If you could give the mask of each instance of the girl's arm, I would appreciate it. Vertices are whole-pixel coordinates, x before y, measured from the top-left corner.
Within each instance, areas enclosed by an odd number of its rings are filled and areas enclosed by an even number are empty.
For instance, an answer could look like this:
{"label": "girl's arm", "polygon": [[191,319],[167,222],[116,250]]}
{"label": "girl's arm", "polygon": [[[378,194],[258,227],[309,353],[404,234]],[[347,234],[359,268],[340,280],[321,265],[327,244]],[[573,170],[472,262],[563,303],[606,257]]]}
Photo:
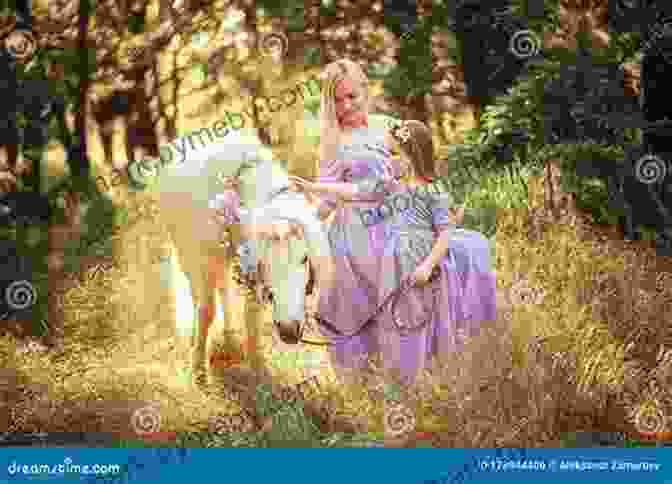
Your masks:
{"label": "girl's arm", "polygon": [[443,258],[448,252],[450,238],[454,235],[452,230],[443,230],[440,234],[436,241],[430,254],[424,262],[432,269],[438,265]]}
{"label": "girl's arm", "polygon": [[358,191],[357,185],[352,183],[338,182],[334,182],[330,183],[326,182],[313,182],[305,185],[308,192],[329,193],[341,196],[341,197],[350,198],[356,195]]}
{"label": "girl's arm", "polygon": [[458,208],[457,211],[454,206],[452,197],[447,193],[442,193],[436,199],[436,203],[432,210],[432,223],[439,234],[430,255],[426,258],[425,263],[432,268],[438,265],[443,257],[448,253],[449,242],[455,233],[456,228],[459,223],[459,218],[463,217],[463,210]]}
{"label": "girl's arm", "polygon": [[386,192],[389,188],[389,184],[394,180],[390,179],[381,180],[376,178],[368,178],[358,183],[336,182],[311,182],[301,178],[290,176],[289,178],[290,182],[307,192],[332,194],[345,198],[353,198],[364,195],[365,196],[374,193],[381,193]]}

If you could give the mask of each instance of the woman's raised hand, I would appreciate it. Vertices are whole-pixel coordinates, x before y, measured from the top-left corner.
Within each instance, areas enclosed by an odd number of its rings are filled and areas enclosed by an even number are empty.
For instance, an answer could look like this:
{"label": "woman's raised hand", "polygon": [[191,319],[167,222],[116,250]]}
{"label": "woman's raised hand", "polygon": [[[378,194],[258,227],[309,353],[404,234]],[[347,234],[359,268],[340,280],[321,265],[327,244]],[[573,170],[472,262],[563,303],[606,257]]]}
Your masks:
{"label": "woman's raised hand", "polygon": [[291,191],[298,192],[311,191],[313,183],[300,177],[293,176],[289,176],[289,188]]}

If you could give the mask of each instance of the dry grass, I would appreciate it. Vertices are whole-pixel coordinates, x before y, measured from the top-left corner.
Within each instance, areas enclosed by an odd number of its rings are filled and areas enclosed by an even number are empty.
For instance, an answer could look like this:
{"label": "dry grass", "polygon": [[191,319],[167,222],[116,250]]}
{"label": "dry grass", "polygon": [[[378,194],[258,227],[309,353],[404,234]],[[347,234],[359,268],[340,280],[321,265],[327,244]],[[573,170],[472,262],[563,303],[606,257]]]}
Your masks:
{"label": "dry grass", "polygon": [[[542,203],[534,190],[528,207],[500,214],[496,239],[496,268],[503,310],[499,320],[487,325],[450,363],[398,397],[415,412],[415,431],[434,433],[435,445],[466,447],[497,446],[559,446],[563,433],[580,430],[634,431],[633,418],[643,411],[672,415],[669,389],[672,369],[668,315],[672,313],[672,261],[658,256],[647,243],[630,244],[594,227],[554,224],[530,238],[534,209]],[[64,316],[64,347],[54,352],[21,351],[26,343],[8,335],[0,339],[0,405],[0,429],[19,431],[107,431],[126,438],[134,435],[131,422],[134,411],[149,404],[161,418],[160,431],[201,432],[209,429],[211,417],[257,412],[251,401],[229,389],[234,380],[224,372],[214,375],[212,392],[202,393],[188,382],[186,343],[175,337],[174,309],[168,289],[162,284],[158,261],[165,255],[166,234],[156,221],[156,206],[148,196],[129,193],[121,186],[111,191],[116,204],[127,207],[133,222],[116,235],[113,253],[115,268],[71,282],[60,300]],[[339,385],[327,364],[320,373],[321,389],[310,400],[331,400],[330,413],[354,422],[360,430],[382,432],[384,425],[381,387],[386,378],[378,372],[364,385]],[[296,383],[305,378],[294,365],[271,365],[278,354],[298,353],[308,349],[277,347],[268,324],[264,336],[270,372],[276,382]],[[184,133],[205,125],[203,117],[216,119],[216,112],[206,116],[195,108],[179,116]],[[221,331],[215,331],[213,348],[222,348]],[[48,169],[50,177],[64,169],[56,162]],[[91,159],[101,159],[102,152],[95,142]],[[202,106],[192,94],[185,106]],[[337,428],[333,416],[322,429]],[[200,100],[211,98],[211,92],[200,93]],[[243,314],[238,306],[234,311],[239,322]],[[260,423],[268,431],[267,414]],[[243,110],[243,104],[229,107],[235,111]],[[323,350],[310,349],[324,357]]]}
{"label": "dry grass", "polygon": [[[445,367],[422,379],[417,388],[401,396],[407,406],[416,411],[415,430],[434,433],[437,445],[470,447],[558,445],[563,433],[579,430],[632,431],[636,412],[659,410],[669,416],[670,356],[670,331],[666,319],[672,298],[670,261],[657,256],[645,243],[632,244],[601,237],[595,228],[591,237],[578,237],[576,227],[556,223],[535,240],[528,239],[528,211],[501,214],[496,238],[498,283],[510,307]],[[88,430],[115,431],[121,436],[133,435],[130,423],[133,411],[153,401],[161,417],[161,430],[203,432],[214,415],[236,415],[246,403],[221,387],[205,395],[185,381],[186,356],[184,343],[175,339],[169,291],[161,284],[156,262],[163,253],[167,237],[155,220],[153,203],[143,195],[128,195],[131,218],[141,220],[120,233],[115,243],[115,267],[72,285],[62,300],[65,319],[65,345],[58,353],[19,352],[20,341],[7,337],[0,341],[0,350],[9,412],[5,417],[8,430]],[[322,389],[311,398],[319,400],[329,396],[339,415],[364,417],[357,428],[380,432],[383,427],[383,410],[380,401],[383,378],[379,373],[365,385],[341,386],[326,366],[321,377]],[[303,376],[288,368],[270,371],[277,382],[297,383]],[[277,351],[290,351],[274,345],[269,325],[264,336],[270,362]],[[214,380],[226,384],[226,376]]]}

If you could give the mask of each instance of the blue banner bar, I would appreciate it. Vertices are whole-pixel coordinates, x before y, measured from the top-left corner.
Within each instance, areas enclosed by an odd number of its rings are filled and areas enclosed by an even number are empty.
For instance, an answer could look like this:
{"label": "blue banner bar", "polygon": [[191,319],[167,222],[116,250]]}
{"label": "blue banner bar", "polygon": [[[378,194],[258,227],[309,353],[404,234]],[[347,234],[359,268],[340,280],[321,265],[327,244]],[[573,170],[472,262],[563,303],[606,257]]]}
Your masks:
{"label": "blue banner bar", "polygon": [[638,481],[652,483],[672,483],[672,450],[664,448],[618,449],[361,449],[182,449],[161,448],[125,449],[39,448],[0,448],[1,464],[0,483],[15,483],[39,480],[60,481],[64,479],[86,482],[128,482],[203,483],[207,482],[321,484],[448,484],[505,482],[520,483],[573,483],[609,480],[611,484]]}

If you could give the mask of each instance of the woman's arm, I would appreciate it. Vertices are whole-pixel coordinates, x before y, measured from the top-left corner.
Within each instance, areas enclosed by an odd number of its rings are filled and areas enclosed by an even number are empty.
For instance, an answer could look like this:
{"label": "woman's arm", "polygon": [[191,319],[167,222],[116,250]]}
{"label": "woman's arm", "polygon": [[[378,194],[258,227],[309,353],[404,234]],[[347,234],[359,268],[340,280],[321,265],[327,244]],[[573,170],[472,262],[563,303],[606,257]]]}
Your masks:
{"label": "woman's arm", "polygon": [[[347,168],[346,164],[341,160],[335,160],[327,161],[323,159],[320,164],[320,173],[317,181],[329,183],[340,182],[344,179]],[[339,197],[333,194],[323,192],[323,196],[319,196],[318,207],[318,215],[321,220],[325,220],[337,207]],[[289,178],[291,182],[292,177]],[[292,183],[296,185],[293,181]]]}
{"label": "woman's arm", "polygon": [[338,195],[346,198],[350,198],[356,195],[358,191],[357,185],[352,183],[338,182],[307,182],[302,185],[308,192],[328,193]]}

